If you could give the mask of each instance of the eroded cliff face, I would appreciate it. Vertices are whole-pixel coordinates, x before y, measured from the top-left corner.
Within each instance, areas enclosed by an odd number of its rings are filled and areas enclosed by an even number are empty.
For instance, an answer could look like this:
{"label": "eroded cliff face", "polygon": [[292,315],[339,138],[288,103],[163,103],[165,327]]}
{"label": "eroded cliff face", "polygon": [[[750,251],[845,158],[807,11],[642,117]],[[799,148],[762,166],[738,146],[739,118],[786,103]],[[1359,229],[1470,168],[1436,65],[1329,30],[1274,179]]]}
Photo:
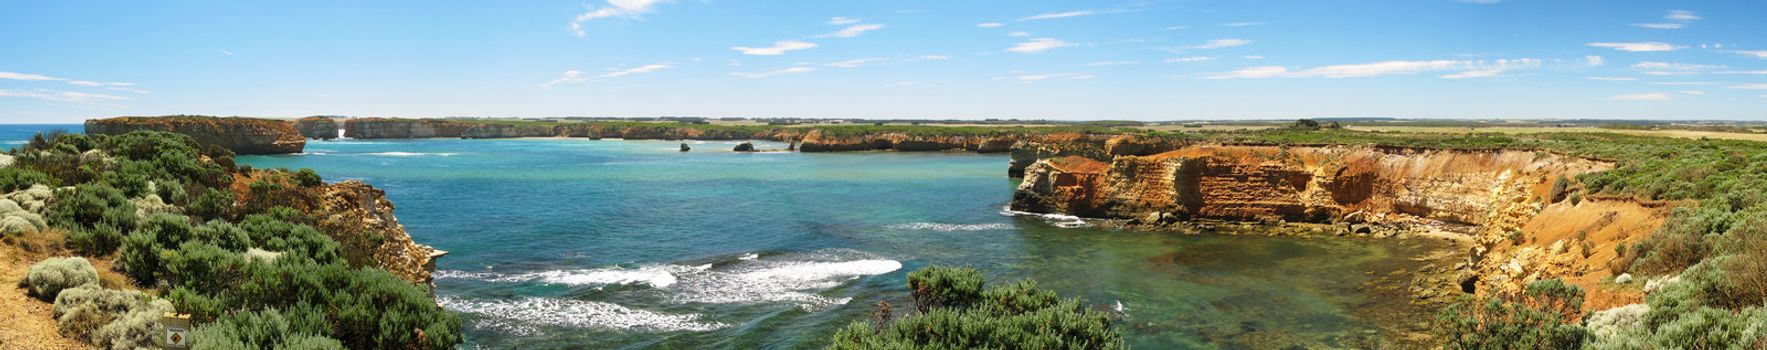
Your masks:
{"label": "eroded cliff face", "polygon": [[1587,307],[1598,309],[1640,301],[1641,293],[1600,288],[1616,246],[1642,239],[1662,223],[1670,205],[1621,199],[1553,200],[1553,188],[1558,179],[1612,168],[1609,163],[1528,150],[1444,150],[1364,146],[1283,147],[1277,146],[1152,144],[1116,137],[1103,143],[1038,144],[1025,142],[1014,150],[1014,164],[1035,158],[1027,168],[1010,204],[1014,210],[1115,219],[1134,224],[1165,225],[1192,219],[1370,225],[1457,237],[1469,247],[1453,288],[1483,294],[1516,293],[1533,281],[1561,277],[1590,291]]}
{"label": "eroded cliff face", "polygon": [[327,140],[339,138],[340,125],[331,117],[316,117],[301,118],[295,122],[295,127],[305,138]]}
{"label": "eroded cliff face", "polygon": [[320,220],[314,225],[342,244],[347,255],[354,255],[352,261],[373,261],[376,266],[415,283],[430,283],[437,251],[429,246],[415,243],[393,214],[394,206],[385,196],[385,192],[358,181],[351,180],[321,186],[315,190],[318,205],[313,208],[313,214]]}
{"label": "eroded cliff face", "polygon": [[305,139],[292,123],[286,121],[235,117],[171,116],[167,117],[124,117],[87,120],[84,125],[86,133],[100,135],[118,135],[138,130],[148,130],[178,133],[192,137],[195,141],[206,146],[213,145],[225,148],[237,154],[282,154],[299,153],[304,149]]}
{"label": "eroded cliff face", "polygon": [[344,136],[350,138],[376,139],[387,138],[459,138],[474,125],[457,121],[430,119],[365,118],[354,118],[344,121]]}

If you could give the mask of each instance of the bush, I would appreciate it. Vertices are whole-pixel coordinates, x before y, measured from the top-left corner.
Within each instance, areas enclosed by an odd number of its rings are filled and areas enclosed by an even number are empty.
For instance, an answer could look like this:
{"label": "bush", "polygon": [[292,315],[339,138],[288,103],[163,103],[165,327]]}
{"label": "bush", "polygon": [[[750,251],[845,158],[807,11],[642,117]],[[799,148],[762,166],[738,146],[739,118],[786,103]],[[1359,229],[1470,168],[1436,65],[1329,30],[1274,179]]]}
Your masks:
{"label": "bush", "polygon": [[967,268],[946,268],[935,265],[912,273],[907,276],[908,286],[917,310],[921,312],[927,312],[934,308],[966,306],[972,304],[982,296],[983,277],[979,271]]}
{"label": "bush", "polygon": [[1436,333],[1446,349],[1568,349],[1582,347],[1590,333],[1583,327],[1570,321],[1582,312],[1583,291],[1578,287],[1554,279],[1533,282],[1514,300],[1499,298],[1477,299],[1469,297],[1447,307],[1437,317]]}
{"label": "bush", "polygon": [[226,191],[210,188],[205,190],[198,196],[190,202],[187,209],[190,214],[199,218],[212,219],[222,219],[231,218],[230,214],[236,201],[234,194],[230,191]]}
{"label": "bush", "polygon": [[62,291],[55,300],[54,313],[62,333],[71,337],[86,340],[102,349],[125,349],[148,348],[155,346],[152,338],[164,331],[159,322],[163,313],[173,311],[171,304],[163,300],[152,299],[141,292],[104,289],[94,283]]}
{"label": "bush", "polygon": [[85,285],[98,283],[98,277],[96,269],[85,259],[80,257],[74,257],[62,258],[58,257],[47,259],[32,265],[29,269],[25,278],[21,283],[29,288],[29,294],[45,301],[53,301],[62,290]]}
{"label": "bush", "polygon": [[311,169],[307,168],[301,168],[294,174],[297,184],[302,187],[314,187],[324,184],[321,176]]}
{"label": "bush", "polygon": [[16,202],[11,199],[0,199],[0,236],[10,236],[44,229],[48,227],[46,222],[41,216],[22,207]]}
{"label": "bush", "polygon": [[68,234],[67,240],[69,245],[80,251],[93,255],[107,255],[111,252],[115,251],[122,242],[123,237],[120,229],[108,224],[102,224],[96,227],[75,229]]}
{"label": "bush", "polygon": [[1101,349],[1126,347],[1122,337],[1113,327],[1109,316],[1083,307],[1077,299],[1060,299],[1053,292],[1036,289],[1034,281],[1022,281],[1003,287],[982,290],[978,296],[980,273],[972,269],[954,269],[933,266],[910,275],[925,289],[910,288],[924,295],[916,296],[917,300],[928,300],[940,304],[936,306],[915,306],[927,311],[893,320],[879,320],[888,324],[853,323],[836,334],[830,349],[989,348],[1061,349]]}
{"label": "bush", "polygon": [[6,167],[0,167],[0,193],[11,192],[29,188],[33,185],[41,184],[46,185],[55,185],[60,184],[58,180],[42,172],[25,168],[8,166]]}
{"label": "bush", "polygon": [[55,226],[66,228],[76,233],[70,236],[70,240],[77,238],[81,240],[73,242],[76,247],[80,247],[88,254],[96,256],[108,255],[116,246],[108,232],[82,232],[109,226],[111,230],[119,233],[115,238],[120,238],[120,233],[132,231],[137,223],[136,208],[121,191],[107,185],[98,184],[79,186],[68,193],[55,195],[58,199],[49,207],[49,223]]}
{"label": "bush", "polygon": [[193,350],[212,349],[218,350],[251,349],[345,349],[338,340],[320,336],[330,331],[322,310],[302,303],[283,312],[273,308],[255,312],[236,313],[221,318],[215,322],[199,326],[191,334],[190,342]]}

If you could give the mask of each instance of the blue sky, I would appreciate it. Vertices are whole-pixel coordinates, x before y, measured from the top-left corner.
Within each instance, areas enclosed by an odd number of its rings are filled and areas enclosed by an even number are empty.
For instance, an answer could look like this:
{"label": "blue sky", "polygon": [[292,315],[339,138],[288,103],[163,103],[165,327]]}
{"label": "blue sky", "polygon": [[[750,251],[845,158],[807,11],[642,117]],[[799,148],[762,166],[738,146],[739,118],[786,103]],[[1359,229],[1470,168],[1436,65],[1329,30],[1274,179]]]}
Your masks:
{"label": "blue sky", "polygon": [[65,122],[119,115],[199,114],[292,117],[322,114],[370,116],[740,116],[1108,119],[1162,120],[1317,117],[1767,119],[1767,1],[1456,0],[1238,1],[882,1],[594,0],[590,1],[445,2],[16,1],[0,4],[0,123]]}

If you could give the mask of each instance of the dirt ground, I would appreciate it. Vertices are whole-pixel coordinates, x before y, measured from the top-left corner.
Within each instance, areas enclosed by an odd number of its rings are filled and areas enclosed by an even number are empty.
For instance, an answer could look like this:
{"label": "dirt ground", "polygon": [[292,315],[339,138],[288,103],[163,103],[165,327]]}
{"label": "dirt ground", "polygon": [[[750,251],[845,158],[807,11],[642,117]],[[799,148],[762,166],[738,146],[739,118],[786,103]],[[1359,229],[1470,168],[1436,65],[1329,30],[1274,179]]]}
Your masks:
{"label": "dirt ground", "polygon": [[[88,344],[61,336],[52,314],[52,304],[27,296],[27,288],[21,288],[18,283],[25,277],[30,265],[48,257],[67,255],[67,251],[61,247],[63,234],[56,232],[39,232],[16,237],[10,237],[0,243],[0,350],[27,349],[92,349]],[[104,274],[114,275],[101,278],[113,281],[120,277],[109,271],[109,261],[93,260],[95,266]]]}

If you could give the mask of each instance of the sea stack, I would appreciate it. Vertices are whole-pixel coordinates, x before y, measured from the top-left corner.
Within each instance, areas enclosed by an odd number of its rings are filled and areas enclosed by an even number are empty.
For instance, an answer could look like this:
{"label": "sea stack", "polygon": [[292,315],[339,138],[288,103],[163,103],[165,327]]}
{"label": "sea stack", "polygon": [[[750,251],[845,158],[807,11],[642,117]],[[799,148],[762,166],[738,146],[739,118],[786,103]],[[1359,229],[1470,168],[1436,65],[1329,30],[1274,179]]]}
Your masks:
{"label": "sea stack", "polygon": [[680,146],[679,151],[682,152],[687,152],[691,150],[690,146],[686,143],[681,143]]}
{"label": "sea stack", "polygon": [[754,145],[750,142],[744,142],[734,147],[733,151],[740,152],[754,152],[755,150]]}

